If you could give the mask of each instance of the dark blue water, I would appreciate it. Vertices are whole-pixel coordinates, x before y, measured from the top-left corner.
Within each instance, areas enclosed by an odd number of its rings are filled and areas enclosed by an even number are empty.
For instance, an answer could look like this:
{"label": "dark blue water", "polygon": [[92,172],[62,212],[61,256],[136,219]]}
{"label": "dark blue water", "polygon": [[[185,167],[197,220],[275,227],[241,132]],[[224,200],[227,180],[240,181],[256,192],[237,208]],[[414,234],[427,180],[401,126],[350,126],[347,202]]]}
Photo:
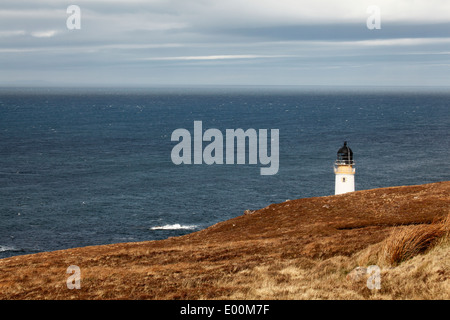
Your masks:
{"label": "dark blue water", "polygon": [[[242,214],[244,210],[262,208],[269,204],[297,198],[329,195],[334,194],[333,164],[338,150],[346,139],[354,152],[357,190],[450,180],[450,90],[384,89],[270,88],[226,88],[139,89],[0,89],[0,257],[92,245],[160,239],[192,232]],[[175,143],[169,139],[176,128],[185,128],[192,132],[195,119],[203,122],[203,129],[216,128],[225,133],[225,129],[280,129],[280,166],[278,174],[271,176],[260,176],[260,165],[173,165],[170,155]]]}

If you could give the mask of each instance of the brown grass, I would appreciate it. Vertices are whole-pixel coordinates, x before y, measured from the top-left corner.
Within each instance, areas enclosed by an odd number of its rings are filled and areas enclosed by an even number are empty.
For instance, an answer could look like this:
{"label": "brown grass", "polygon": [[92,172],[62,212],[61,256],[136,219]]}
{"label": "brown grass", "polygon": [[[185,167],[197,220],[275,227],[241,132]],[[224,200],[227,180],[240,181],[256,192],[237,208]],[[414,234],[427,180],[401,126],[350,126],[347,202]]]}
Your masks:
{"label": "brown grass", "polygon": [[[450,181],[425,185],[377,189],[334,196],[294,200],[270,206],[217,224],[201,231],[165,240],[117,244],[80,248],[0,259],[0,299],[450,299],[450,242],[448,238],[450,227]],[[347,276],[356,266],[366,266],[376,264],[382,267],[382,290],[368,290],[365,281],[348,281]],[[81,270],[81,290],[69,290],[66,285],[68,265],[78,265]],[[386,251],[398,252],[393,267],[386,259]]]}
{"label": "brown grass", "polygon": [[396,230],[394,230],[391,236],[385,240],[382,250],[384,259],[391,265],[397,265],[412,258],[417,255],[425,252],[431,248],[448,233],[450,216],[448,216],[443,222],[435,223],[428,225],[422,225],[410,226]]}

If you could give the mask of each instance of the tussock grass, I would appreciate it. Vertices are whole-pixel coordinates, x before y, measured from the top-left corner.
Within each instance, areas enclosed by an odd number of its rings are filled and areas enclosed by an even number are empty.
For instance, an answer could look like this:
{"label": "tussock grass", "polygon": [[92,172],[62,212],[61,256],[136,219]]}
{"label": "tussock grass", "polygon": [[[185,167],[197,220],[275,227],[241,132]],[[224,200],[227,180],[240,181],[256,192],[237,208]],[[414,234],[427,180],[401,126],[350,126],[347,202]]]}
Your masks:
{"label": "tussock grass", "polygon": [[395,266],[418,255],[427,251],[435,246],[441,239],[448,237],[450,230],[450,214],[442,221],[433,223],[429,225],[420,225],[410,226],[396,230],[385,240],[381,249],[382,253],[382,259],[390,265]]}

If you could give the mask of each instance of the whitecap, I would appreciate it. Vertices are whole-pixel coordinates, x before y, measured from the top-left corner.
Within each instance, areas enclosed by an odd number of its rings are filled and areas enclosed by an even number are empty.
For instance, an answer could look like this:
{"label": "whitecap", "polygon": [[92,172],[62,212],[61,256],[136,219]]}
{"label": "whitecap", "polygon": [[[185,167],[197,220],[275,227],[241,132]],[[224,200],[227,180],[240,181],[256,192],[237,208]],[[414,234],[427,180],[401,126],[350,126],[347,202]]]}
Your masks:
{"label": "whitecap", "polygon": [[189,230],[197,228],[197,225],[181,225],[177,223],[178,224],[168,224],[163,226],[159,226],[151,227],[150,230]]}
{"label": "whitecap", "polygon": [[19,250],[13,247],[0,245],[0,252],[11,251],[17,251]]}

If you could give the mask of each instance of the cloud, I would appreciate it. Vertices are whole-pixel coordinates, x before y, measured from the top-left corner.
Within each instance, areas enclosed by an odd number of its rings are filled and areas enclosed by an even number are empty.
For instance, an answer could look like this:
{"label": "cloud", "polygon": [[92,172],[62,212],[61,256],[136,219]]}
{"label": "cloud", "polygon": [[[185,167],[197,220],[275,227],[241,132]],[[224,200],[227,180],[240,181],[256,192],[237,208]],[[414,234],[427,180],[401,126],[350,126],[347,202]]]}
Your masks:
{"label": "cloud", "polygon": [[450,44],[450,37],[446,38],[407,38],[385,39],[380,39],[370,40],[358,41],[355,43],[369,46],[416,46],[420,45],[424,46],[426,45],[441,44]]}
{"label": "cloud", "polygon": [[27,33],[23,30],[7,30],[3,31],[0,31],[0,38],[5,37],[12,37],[25,35]]}
{"label": "cloud", "polygon": [[[3,0],[0,12],[0,63],[3,67],[0,81],[7,82],[10,77],[26,80],[47,78],[57,84],[64,80],[81,82],[87,78],[103,83],[127,83],[139,81],[143,83],[211,83],[213,76],[216,82],[281,83],[333,82],[362,83],[368,79],[367,74],[375,74],[369,81],[384,82],[382,70],[388,70],[392,81],[422,81],[422,75],[440,74],[434,78],[450,85],[450,78],[435,65],[447,65],[450,37],[450,0],[348,0],[344,1],[328,0],[309,1],[303,0],[77,0],[75,4],[81,8],[81,30],[68,30],[66,24],[68,3],[63,3],[59,0]],[[381,11],[381,30],[368,30],[365,23],[369,15],[366,10],[371,5],[378,5]],[[407,73],[420,69],[421,78]],[[73,76],[68,77],[68,69]]]}
{"label": "cloud", "polygon": [[406,0],[348,0],[344,1],[328,0],[311,1],[305,0],[212,0],[205,1],[201,0],[192,1],[178,0],[166,2],[166,10],[171,14],[176,14],[193,26],[242,27],[250,25],[255,27],[297,25],[365,23],[368,17],[367,8],[373,5],[380,7],[382,20],[386,22],[409,23],[439,23],[450,22],[450,2],[445,0],[418,0],[414,1]]}
{"label": "cloud", "polygon": [[431,37],[433,38],[402,38],[380,39],[361,40],[347,41],[303,41],[311,45],[315,44],[343,46],[360,46],[371,46],[375,47],[384,46],[390,47],[407,46],[424,46],[446,44],[450,44],[450,37],[445,38],[435,37],[437,38]]}
{"label": "cloud", "polygon": [[286,55],[256,55],[219,55],[197,56],[186,56],[164,57],[157,57],[143,58],[142,60],[164,61],[179,60],[185,61],[192,60],[219,60],[242,59],[255,59],[268,58],[272,58],[289,57]]}
{"label": "cloud", "polygon": [[31,36],[35,37],[36,38],[50,38],[55,36],[59,32],[56,30],[49,30],[45,31],[41,31],[31,32]]}

